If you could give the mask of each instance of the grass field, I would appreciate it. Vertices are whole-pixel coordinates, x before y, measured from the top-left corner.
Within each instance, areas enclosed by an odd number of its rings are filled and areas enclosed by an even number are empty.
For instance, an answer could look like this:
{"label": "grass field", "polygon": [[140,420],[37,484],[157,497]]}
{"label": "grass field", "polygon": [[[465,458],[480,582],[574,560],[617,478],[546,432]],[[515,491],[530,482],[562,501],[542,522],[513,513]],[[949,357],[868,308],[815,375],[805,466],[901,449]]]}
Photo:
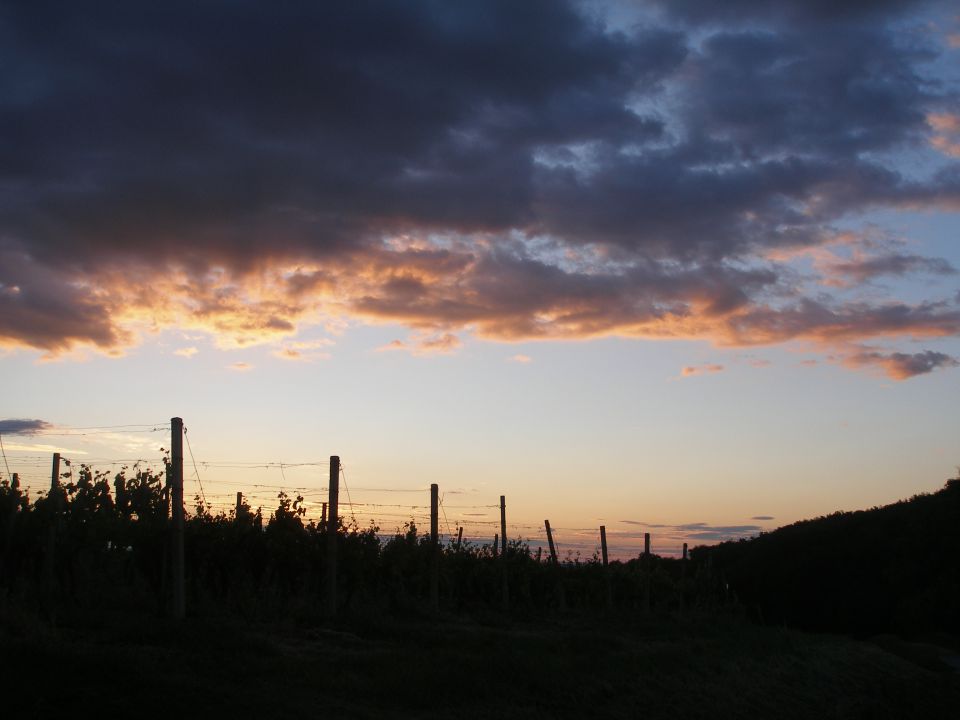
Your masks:
{"label": "grass field", "polygon": [[733,617],[706,616],[590,619],[566,617],[549,622],[517,622],[491,616],[486,621],[355,618],[320,627],[249,625],[235,619],[193,618],[178,626],[150,618],[87,618],[51,628],[31,614],[6,607],[3,612],[2,665],[6,717],[61,717],[80,708],[104,717],[185,716],[401,718],[954,718],[960,705],[960,675],[931,671],[868,643],[757,626]]}

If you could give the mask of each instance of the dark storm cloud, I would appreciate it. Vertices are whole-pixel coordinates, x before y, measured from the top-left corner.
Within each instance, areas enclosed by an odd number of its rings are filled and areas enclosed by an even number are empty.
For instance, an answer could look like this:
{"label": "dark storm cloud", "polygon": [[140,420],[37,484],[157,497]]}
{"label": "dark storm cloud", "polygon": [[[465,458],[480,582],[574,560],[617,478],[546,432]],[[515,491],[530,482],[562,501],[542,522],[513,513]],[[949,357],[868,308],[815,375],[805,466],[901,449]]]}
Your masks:
{"label": "dark storm cloud", "polygon": [[694,23],[715,22],[740,24],[751,21],[802,22],[818,25],[823,23],[850,20],[868,20],[904,14],[923,6],[933,4],[927,0],[851,0],[843,2],[832,0],[772,0],[768,2],[757,2],[753,0],[726,0],[722,3],[711,0],[655,0],[668,14]]}
{"label": "dark storm cloud", "polygon": [[[750,345],[801,337],[850,339],[892,334],[956,335],[956,310],[931,302],[870,304],[795,297],[788,270],[766,260],[771,250],[821,244],[835,221],[878,207],[960,208],[960,169],[949,162],[934,175],[905,177],[886,157],[930,141],[929,113],[941,112],[951,98],[924,72],[938,50],[918,36],[907,38],[890,26],[902,3],[672,3],[630,31],[609,30],[571,4],[552,1],[283,3],[223,2],[37,2],[0,8],[0,341],[58,352],[84,342],[108,350],[131,342],[130,317],[161,326],[180,323],[232,336],[235,345],[294,333],[324,297],[363,317],[401,321],[448,349],[467,327],[488,338],[575,337],[609,334],[698,337]],[[941,260],[902,255],[836,270],[855,284],[884,273],[946,272]]]}
{"label": "dark storm cloud", "polygon": [[149,7],[123,3],[78,4],[37,2],[6,9],[2,19],[7,67],[0,124],[4,138],[5,233],[29,240],[37,253],[78,255],[93,251],[162,253],[202,243],[203,252],[233,258],[268,252],[262,237],[269,232],[273,252],[305,248],[315,253],[357,243],[367,234],[405,226],[467,231],[505,229],[529,223],[532,212],[532,151],[539,146],[596,140],[641,143],[662,133],[662,122],[628,111],[623,100],[673,70],[685,55],[682,35],[652,30],[633,37],[606,35],[561,3],[287,3],[271,8],[259,4],[173,3]]}
{"label": "dark storm cloud", "polygon": [[37,419],[5,419],[0,421],[0,435],[33,435],[53,427],[49,422]]}

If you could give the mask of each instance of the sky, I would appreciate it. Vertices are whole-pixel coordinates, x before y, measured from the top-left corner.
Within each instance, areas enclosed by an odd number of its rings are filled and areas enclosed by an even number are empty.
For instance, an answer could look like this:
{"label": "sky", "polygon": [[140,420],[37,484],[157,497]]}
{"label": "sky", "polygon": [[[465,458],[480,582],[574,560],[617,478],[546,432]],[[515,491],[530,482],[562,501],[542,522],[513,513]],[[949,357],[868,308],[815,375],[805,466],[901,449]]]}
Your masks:
{"label": "sky", "polygon": [[174,415],[188,427],[187,490],[225,509],[238,489],[269,513],[280,487],[304,494],[310,515],[318,514],[330,455],[340,454],[356,520],[391,530],[413,515],[421,522],[430,482],[439,483],[444,505],[441,529],[481,540],[495,533],[499,495],[506,495],[511,536],[542,543],[544,518],[556,527],[561,549],[591,555],[603,523],[617,555],[628,556],[648,531],[658,552],[754,534],[807,517],[880,505],[940,488],[960,462],[956,415],[960,378],[960,14],[946,2],[487,1],[483,2],[50,2],[0,3],[0,429],[8,472],[18,472],[35,493],[48,482],[50,452],[110,472],[139,459],[158,467]]}

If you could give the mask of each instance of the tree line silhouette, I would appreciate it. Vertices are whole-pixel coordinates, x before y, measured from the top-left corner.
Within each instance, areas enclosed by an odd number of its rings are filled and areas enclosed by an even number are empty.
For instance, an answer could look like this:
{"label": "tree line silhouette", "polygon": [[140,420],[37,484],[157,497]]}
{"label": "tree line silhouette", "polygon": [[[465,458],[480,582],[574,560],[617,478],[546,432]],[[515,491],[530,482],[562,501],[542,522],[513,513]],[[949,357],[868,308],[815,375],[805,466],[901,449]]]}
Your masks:
{"label": "tree line silhouette", "polygon": [[949,480],[943,489],[931,494],[921,494],[891,505],[853,512],[839,512],[786,526],[749,540],[722,543],[710,548],[694,548],[694,558],[712,557],[717,572],[721,574],[742,606],[758,620],[811,630],[868,635],[889,632],[912,634],[931,632],[960,633],[960,478]]}

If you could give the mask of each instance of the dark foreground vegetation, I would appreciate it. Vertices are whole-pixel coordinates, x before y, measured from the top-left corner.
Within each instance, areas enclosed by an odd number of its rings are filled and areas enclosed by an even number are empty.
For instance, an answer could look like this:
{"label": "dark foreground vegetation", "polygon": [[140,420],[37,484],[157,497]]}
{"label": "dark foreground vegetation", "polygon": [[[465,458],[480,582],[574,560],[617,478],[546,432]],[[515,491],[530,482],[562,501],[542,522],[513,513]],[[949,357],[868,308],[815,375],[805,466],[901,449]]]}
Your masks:
{"label": "dark foreground vegetation", "polygon": [[519,621],[491,615],[482,622],[462,618],[406,619],[352,616],[335,624],[246,623],[234,618],[190,618],[180,625],[136,615],[93,617],[55,628],[25,613],[12,615],[7,607],[0,642],[5,717],[64,717],[64,711],[95,711],[99,717],[211,717],[470,718],[522,719],[553,718],[745,718],[956,718],[960,688],[955,674],[931,671],[867,643],[760,626],[720,613],[598,619],[571,612],[553,620]]}
{"label": "dark foreground vegetation", "polygon": [[188,620],[178,623],[168,618],[169,522],[162,473],[135,467],[109,477],[81,467],[63,487],[31,502],[6,481],[0,482],[0,676],[7,717],[51,717],[71,708],[87,708],[109,717],[206,714],[277,717],[306,712],[322,717],[523,718],[593,717],[748,718],[953,718],[960,707],[960,680],[936,649],[890,636],[867,642],[845,637],[804,634],[789,625],[848,633],[937,631],[937,643],[955,650],[957,579],[958,486],[887,508],[801,523],[752,540],[695,550],[689,563],[652,556],[604,566],[596,560],[554,565],[513,541],[499,558],[489,546],[447,544],[439,550],[439,614],[428,609],[432,544],[412,523],[390,537],[377,529],[337,526],[339,601],[336,619],[323,612],[326,530],[303,520],[299,499],[281,494],[270,517],[244,506],[230,515],[213,515],[199,501],[185,524]]}

